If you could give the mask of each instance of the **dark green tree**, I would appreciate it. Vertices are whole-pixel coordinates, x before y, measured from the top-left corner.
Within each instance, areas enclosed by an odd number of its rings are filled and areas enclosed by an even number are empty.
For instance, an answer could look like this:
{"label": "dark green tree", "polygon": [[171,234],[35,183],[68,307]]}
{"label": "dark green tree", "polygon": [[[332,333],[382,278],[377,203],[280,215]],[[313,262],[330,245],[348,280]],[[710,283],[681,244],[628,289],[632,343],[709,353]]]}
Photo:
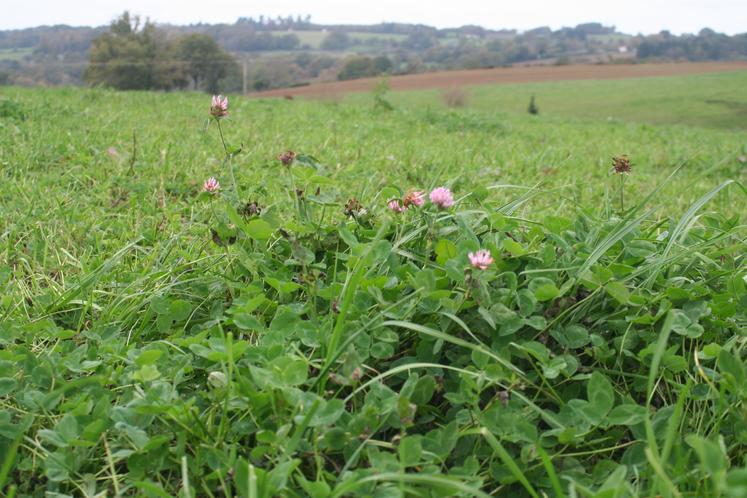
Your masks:
{"label": "dark green tree", "polygon": [[348,60],[344,65],[338,75],[338,80],[346,80],[362,78],[370,76],[373,74],[373,60],[369,57],[362,56],[360,57],[355,57]]}
{"label": "dark green tree", "polygon": [[93,41],[90,53],[90,63],[85,73],[85,79],[89,84],[107,86],[123,90],[163,89],[167,90],[191,87],[217,94],[221,89],[221,81],[238,73],[236,61],[207,34],[191,34],[180,37],[170,37],[147,20],[143,24],[138,17],[125,12],[111,24],[108,32],[104,33]]}
{"label": "dark green tree", "polygon": [[380,56],[372,59],[366,56],[360,56],[349,59],[344,65],[338,75],[338,80],[346,80],[376,76],[389,72],[392,67],[392,62],[385,56]]}
{"label": "dark green tree", "polygon": [[528,112],[533,115],[535,115],[539,114],[539,110],[535,102],[535,96],[533,95],[532,94],[528,108]]}
{"label": "dark green tree", "polygon": [[170,89],[184,86],[186,80],[181,69],[174,59],[173,47],[163,33],[159,32],[155,26],[147,20],[142,25],[140,18],[126,12],[111,24],[110,30],[94,40],[90,52],[90,63],[84,76],[88,84],[108,86],[124,90]]}
{"label": "dark green tree", "polygon": [[350,39],[347,33],[343,31],[333,31],[326,36],[322,42],[321,48],[325,50],[343,50],[347,48],[350,44]]}
{"label": "dark green tree", "polygon": [[372,62],[373,69],[375,74],[378,75],[391,72],[393,64],[389,58],[383,55],[374,58]]}
{"label": "dark green tree", "polygon": [[210,93],[219,93],[221,80],[237,70],[235,61],[231,55],[224,51],[212,37],[204,34],[190,34],[178,39],[176,53],[185,73],[188,77],[193,88],[206,91]]}

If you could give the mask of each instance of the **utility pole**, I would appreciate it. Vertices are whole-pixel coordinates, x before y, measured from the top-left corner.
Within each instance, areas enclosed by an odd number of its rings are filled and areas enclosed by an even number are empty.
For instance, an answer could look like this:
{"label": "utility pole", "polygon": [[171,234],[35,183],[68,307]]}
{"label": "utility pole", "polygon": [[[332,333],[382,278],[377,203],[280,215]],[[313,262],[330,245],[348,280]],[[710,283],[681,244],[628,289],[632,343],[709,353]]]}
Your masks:
{"label": "utility pole", "polygon": [[246,55],[242,60],[243,71],[242,84],[243,95],[247,95],[247,66]]}

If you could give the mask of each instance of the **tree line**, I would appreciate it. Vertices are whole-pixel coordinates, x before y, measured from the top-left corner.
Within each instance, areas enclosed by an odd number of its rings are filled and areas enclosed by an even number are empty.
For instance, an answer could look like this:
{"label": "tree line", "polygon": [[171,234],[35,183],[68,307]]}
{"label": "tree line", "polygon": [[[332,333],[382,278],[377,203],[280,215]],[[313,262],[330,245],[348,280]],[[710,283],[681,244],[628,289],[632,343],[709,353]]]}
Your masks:
{"label": "tree line", "polygon": [[221,81],[237,71],[237,64],[233,57],[219,46],[212,37],[202,34],[191,34],[172,37],[149,21],[141,22],[140,18],[126,12],[112,23],[109,31],[94,39],[90,51],[90,62],[83,77],[90,85],[101,85],[126,90],[162,89],[166,90],[190,88],[215,93],[220,91]]}
{"label": "tree line", "polygon": [[654,59],[671,60],[682,60],[697,61],[743,59],[747,57],[747,33],[736,35],[732,37],[714,31],[710,29],[703,29],[697,35],[683,36],[675,36],[665,30],[657,35],[647,37],[638,45],[637,55],[639,59],[648,60]]}
{"label": "tree line", "polygon": [[[233,57],[238,57],[249,65],[245,75],[247,88],[255,90],[306,84],[316,81],[441,70],[486,68],[540,61],[545,64],[580,62],[694,61],[747,59],[747,34],[730,36],[705,29],[696,34],[675,36],[665,31],[651,35],[628,35],[600,23],[586,23],[554,30],[546,26],[520,32],[513,30],[493,30],[473,25],[444,29],[415,24],[385,23],[364,26],[313,24],[309,16],[242,18],[232,24],[197,24],[186,26],[160,25],[125,14],[106,27],[90,28],[52,26],[0,32],[0,84],[36,84],[65,85],[87,83],[131,89],[176,89],[191,88],[209,91],[237,91],[242,89],[242,72]],[[302,42],[302,33],[310,30],[325,34],[317,47]]]}

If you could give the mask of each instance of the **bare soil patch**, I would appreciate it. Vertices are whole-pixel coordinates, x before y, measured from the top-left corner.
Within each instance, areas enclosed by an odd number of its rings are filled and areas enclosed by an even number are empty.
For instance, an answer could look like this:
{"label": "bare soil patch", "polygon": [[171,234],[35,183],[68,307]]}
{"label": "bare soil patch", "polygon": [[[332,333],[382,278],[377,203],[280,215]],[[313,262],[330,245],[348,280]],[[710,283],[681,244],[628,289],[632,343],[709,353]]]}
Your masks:
{"label": "bare soil patch", "polygon": [[[747,61],[728,62],[666,63],[600,65],[592,64],[556,66],[519,66],[503,68],[451,71],[395,76],[389,78],[390,87],[394,90],[447,89],[470,85],[484,85],[574,80],[638,78],[643,77],[670,76],[741,70],[747,70]],[[258,92],[250,95],[260,97],[299,97],[334,98],[348,93],[371,91],[380,79],[376,77],[356,80],[331,82],[299,87]]]}

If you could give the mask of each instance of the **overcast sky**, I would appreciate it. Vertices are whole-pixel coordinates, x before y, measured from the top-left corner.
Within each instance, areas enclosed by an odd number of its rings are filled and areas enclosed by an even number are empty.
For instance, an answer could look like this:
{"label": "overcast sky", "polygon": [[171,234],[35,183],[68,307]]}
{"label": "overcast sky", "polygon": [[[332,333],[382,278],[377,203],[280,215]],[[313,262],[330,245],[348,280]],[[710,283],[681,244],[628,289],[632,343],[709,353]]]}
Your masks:
{"label": "overcast sky", "polygon": [[234,22],[238,17],[310,14],[317,23],[375,23],[385,21],[421,23],[439,27],[452,27],[468,24],[476,24],[491,28],[514,28],[522,30],[545,25],[555,28],[593,21],[617,26],[618,30],[631,34],[656,32],[667,29],[674,33],[696,32],[705,27],[732,34],[747,31],[747,0],[577,0],[571,1],[549,0],[369,0],[79,0],[0,0],[0,29],[14,29],[49,24],[92,25],[105,25],[125,9],[156,21],[176,24]]}

